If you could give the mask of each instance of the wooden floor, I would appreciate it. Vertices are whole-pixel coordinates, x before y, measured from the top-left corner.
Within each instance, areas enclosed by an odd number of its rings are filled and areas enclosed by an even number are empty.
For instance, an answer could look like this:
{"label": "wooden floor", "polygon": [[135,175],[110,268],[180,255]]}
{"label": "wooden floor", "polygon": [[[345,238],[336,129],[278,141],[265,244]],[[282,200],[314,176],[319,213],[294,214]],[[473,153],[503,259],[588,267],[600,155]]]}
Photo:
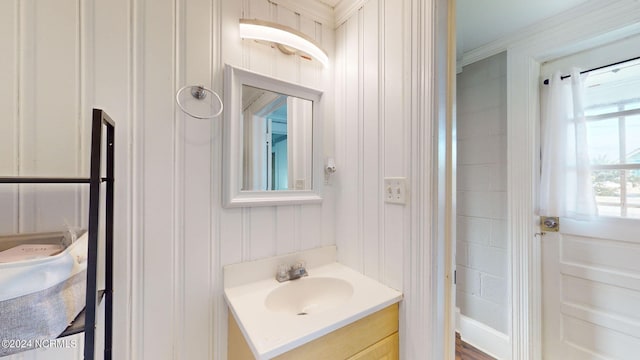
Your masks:
{"label": "wooden floor", "polygon": [[459,333],[456,333],[456,360],[496,360],[496,359],[486,354],[474,347],[462,341]]}

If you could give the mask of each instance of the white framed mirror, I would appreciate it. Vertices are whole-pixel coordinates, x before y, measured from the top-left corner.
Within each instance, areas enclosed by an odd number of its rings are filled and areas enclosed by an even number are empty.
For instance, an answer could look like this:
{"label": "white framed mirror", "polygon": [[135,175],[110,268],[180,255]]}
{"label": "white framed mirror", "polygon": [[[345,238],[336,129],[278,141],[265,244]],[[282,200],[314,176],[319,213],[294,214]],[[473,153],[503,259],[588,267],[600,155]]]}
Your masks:
{"label": "white framed mirror", "polygon": [[225,207],[262,206],[320,202],[323,181],[321,91],[232,66],[227,64],[225,68],[225,94],[223,174],[223,199]]}

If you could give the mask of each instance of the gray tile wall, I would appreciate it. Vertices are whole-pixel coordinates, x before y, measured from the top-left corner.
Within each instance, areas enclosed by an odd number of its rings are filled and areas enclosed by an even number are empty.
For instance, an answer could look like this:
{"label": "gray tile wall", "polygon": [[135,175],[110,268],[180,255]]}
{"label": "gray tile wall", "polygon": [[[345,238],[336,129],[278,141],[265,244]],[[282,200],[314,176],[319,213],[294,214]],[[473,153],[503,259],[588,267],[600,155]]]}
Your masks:
{"label": "gray tile wall", "polygon": [[456,258],[458,279],[457,284],[457,304],[462,314],[504,333],[508,333],[509,319],[507,270],[508,272],[506,172],[507,149],[506,134],[507,130],[506,113],[506,53],[502,53],[464,67],[463,72],[457,75],[457,132],[458,136],[457,179],[457,245]]}

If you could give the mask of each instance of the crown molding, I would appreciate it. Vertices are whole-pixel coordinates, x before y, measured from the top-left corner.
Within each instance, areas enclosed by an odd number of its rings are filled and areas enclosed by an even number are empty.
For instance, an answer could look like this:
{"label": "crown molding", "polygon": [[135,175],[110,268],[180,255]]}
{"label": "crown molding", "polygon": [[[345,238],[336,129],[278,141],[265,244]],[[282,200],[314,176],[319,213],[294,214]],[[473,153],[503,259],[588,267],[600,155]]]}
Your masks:
{"label": "crown molding", "polygon": [[335,28],[335,24],[334,9],[328,5],[319,1],[313,0],[267,0],[270,2],[279,6],[281,6],[306,17],[313,19],[321,24],[329,26],[331,29]]}
{"label": "crown molding", "polygon": [[575,7],[534,24],[521,30],[477,48],[464,53],[460,62],[456,65],[460,68],[505,51],[512,46],[532,39],[538,34],[560,27],[570,19],[573,21],[583,21],[585,26],[591,26],[587,20],[576,20],[579,19],[589,19],[587,15],[596,12],[611,8],[613,4],[617,3],[621,6],[637,3],[638,0],[604,1],[597,0],[592,0]]}

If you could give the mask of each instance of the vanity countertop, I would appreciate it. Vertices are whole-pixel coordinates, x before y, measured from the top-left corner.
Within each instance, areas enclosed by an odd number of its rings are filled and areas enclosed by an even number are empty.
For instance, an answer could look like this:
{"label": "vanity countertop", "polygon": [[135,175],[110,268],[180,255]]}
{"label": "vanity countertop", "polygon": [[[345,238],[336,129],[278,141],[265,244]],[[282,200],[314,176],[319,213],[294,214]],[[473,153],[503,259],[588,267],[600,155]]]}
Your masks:
{"label": "vanity countertop", "polygon": [[[260,360],[272,358],[311,341],[400,301],[403,296],[401,292],[390,288],[340,263],[334,262],[309,269],[309,276],[302,279],[279,283],[274,278],[257,281],[228,288],[225,288],[225,298],[230,309],[256,359]],[[337,282],[349,284],[353,290],[349,297],[337,304],[325,309],[313,310],[303,314],[293,312],[272,310],[267,307],[267,299],[273,291],[297,281],[301,282],[326,278],[341,279]],[[323,291],[317,291],[321,296]]]}

